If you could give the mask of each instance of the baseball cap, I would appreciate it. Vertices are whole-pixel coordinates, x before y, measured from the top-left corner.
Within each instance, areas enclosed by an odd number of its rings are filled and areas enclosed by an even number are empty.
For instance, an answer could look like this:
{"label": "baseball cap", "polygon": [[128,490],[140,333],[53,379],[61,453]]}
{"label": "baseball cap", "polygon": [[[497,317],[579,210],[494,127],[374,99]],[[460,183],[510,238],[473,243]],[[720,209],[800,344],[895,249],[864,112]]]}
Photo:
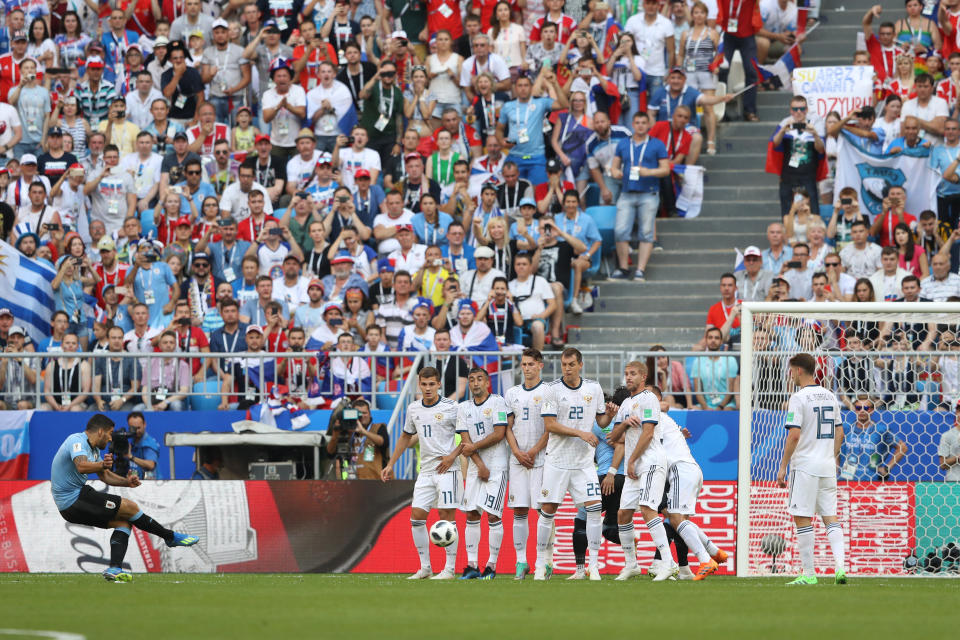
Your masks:
{"label": "baseball cap", "polygon": [[208,254],[204,252],[195,252],[193,255],[192,261],[194,264],[198,261],[204,261],[210,264],[210,258]]}
{"label": "baseball cap", "polygon": [[321,280],[317,278],[314,278],[309,281],[308,287],[308,291],[310,288],[317,287],[323,291],[324,287]]}
{"label": "baseball cap", "polygon": [[290,67],[287,59],[282,57],[277,57],[270,65],[269,72],[271,79],[275,71],[282,69],[286,69],[290,72]]}
{"label": "baseball cap", "polygon": [[256,332],[261,334],[262,336],[263,332],[263,331],[261,327],[256,325],[250,325],[245,329],[245,334],[249,334],[252,332]]}
{"label": "baseball cap", "polygon": [[162,46],[166,46],[169,45],[169,39],[164,36],[158,36],[155,40],[153,44],[154,48]]}
{"label": "baseball cap", "polygon": [[412,160],[421,160],[422,162],[423,157],[419,153],[415,152],[410,152],[405,154],[403,158],[405,162]]}
{"label": "baseball cap", "polygon": [[353,264],[355,259],[347,253],[339,253],[330,261],[331,265],[338,264],[348,263]]}
{"label": "baseball cap", "polygon": [[409,39],[406,32],[403,30],[397,30],[392,33],[391,38],[394,39],[400,39],[407,40]]}
{"label": "baseball cap", "polygon": [[190,31],[186,34],[188,38],[197,37],[202,39],[205,37],[202,29],[197,28]]}
{"label": "baseball cap", "polygon": [[125,53],[123,54],[125,55],[132,51],[140,52],[142,56],[143,51],[140,45],[136,43],[129,44]]}
{"label": "baseball cap", "polygon": [[93,51],[99,51],[103,52],[104,48],[101,42],[97,40],[93,40],[88,46],[88,50]]}
{"label": "baseball cap", "polygon": [[4,307],[5,308],[0,308],[0,317],[7,315],[13,317],[13,315],[12,311],[8,308]]}
{"label": "baseball cap", "polygon": [[85,67],[89,69],[94,68],[104,68],[104,61],[98,56],[94,55],[86,59]]}
{"label": "baseball cap", "polygon": [[48,136],[63,136],[63,130],[58,126],[53,126],[48,129]]}
{"label": "baseball cap", "polygon": [[537,205],[534,199],[527,197],[524,198],[519,201],[519,207],[528,206],[536,207]]}
{"label": "baseball cap", "polygon": [[114,251],[116,248],[114,240],[108,236],[104,236],[97,242],[97,247],[98,251]]}
{"label": "baseball cap", "polygon": [[318,154],[317,165],[328,164],[332,164],[332,157],[330,153],[325,151]]}
{"label": "baseball cap", "polygon": [[762,253],[758,247],[751,245],[746,248],[743,253],[744,257],[751,256],[762,257]]}
{"label": "baseball cap", "polygon": [[292,253],[289,253],[284,257],[283,262],[284,263],[288,261],[294,261],[298,264],[301,264],[301,261],[299,257]]}
{"label": "baseball cap", "polygon": [[395,268],[392,262],[387,258],[380,258],[377,264],[378,272],[386,271],[391,273],[395,271]]}
{"label": "baseball cap", "polygon": [[335,309],[342,311],[342,307],[340,303],[335,301],[329,301],[324,305],[323,310],[323,316],[330,310]]}
{"label": "baseball cap", "polygon": [[303,127],[299,132],[295,140],[297,142],[301,139],[307,139],[314,140],[316,139],[314,133],[309,128]]}
{"label": "baseball cap", "polygon": [[275,19],[269,19],[264,22],[264,30],[280,31],[279,27]]}
{"label": "baseball cap", "polygon": [[369,171],[363,168],[356,169],[355,176],[354,174],[355,179],[365,178],[370,179],[371,175]]}
{"label": "baseball cap", "polygon": [[561,163],[557,159],[553,158],[547,162],[546,167],[546,172],[559,172],[563,170]]}
{"label": "baseball cap", "polygon": [[[236,109],[235,113],[237,113],[237,114],[242,111],[247,111],[247,112],[252,114],[252,110],[250,107],[243,105]],[[264,134],[259,134],[262,135]]]}
{"label": "baseball cap", "polygon": [[270,135],[266,134],[258,134],[255,139],[255,143],[264,142],[262,141],[270,142],[271,140]]}
{"label": "baseball cap", "polygon": [[413,226],[410,224],[398,224],[400,225],[395,225],[395,229],[397,233],[402,231],[409,232],[413,232]]}
{"label": "baseball cap", "polygon": [[494,258],[495,254],[493,250],[487,246],[481,246],[476,249],[474,253],[474,258]]}
{"label": "baseball cap", "polygon": [[672,68],[671,67],[670,74],[672,74],[676,73],[686,77],[686,74],[683,68],[678,66],[676,66]]}
{"label": "baseball cap", "polygon": [[227,21],[221,18],[217,18],[212,22],[211,29],[222,28],[229,28]]}
{"label": "baseball cap", "polygon": [[13,33],[12,41],[26,40],[30,39],[28,37],[27,31],[23,30],[19,30]]}
{"label": "baseball cap", "polygon": [[25,332],[24,328],[16,325],[13,325],[8,331],[8,337],[14,335],[18,335],[25,336]]}
{"label": "baseball cap", "polygon": [[178,131],[173,137],[174,140],[182,139],[185,140],[189,140],[188,136],[187,135],[184,131]]}
{"label": "baseball cap", "polygon": [[20,161],[21,165],[32,164],[37,164],[37,157],[33,154],[28,153],[23,155]]}
{"label": "baseball cap", "polygon": [[79,174],[82,175],[86,172],[82,164],[78,163],[73,163],[68,167],[68,171],[72,173],[79,171]]}
{"label": "baseball cap", "polygon": [[186,225],[187,226],[192,226],[191,220],[189,216],[182,216],[176,220],[175,226],[177,227]]}
{"label": "baseball cap", "polygon": [[463,309],[467,308],[471,310],[473,314],[477,315],[478,309],[476,303],[472,300],[468,298],[460,299],[458,306],[458,312]]}

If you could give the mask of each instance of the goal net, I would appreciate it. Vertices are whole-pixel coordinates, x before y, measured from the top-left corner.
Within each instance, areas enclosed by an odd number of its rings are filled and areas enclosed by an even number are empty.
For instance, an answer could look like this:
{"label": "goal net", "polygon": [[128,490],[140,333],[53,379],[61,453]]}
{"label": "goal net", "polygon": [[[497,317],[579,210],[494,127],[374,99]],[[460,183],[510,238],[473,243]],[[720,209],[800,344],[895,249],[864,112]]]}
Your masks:
{"label": "goal net", "polygon": [[[788,377],[788,359],[799,352],[811,353],[817,361],[816,382],[835,392],[840,400],[845,441],[838,459],[838,517],[845,533],[847,572],[853,575],[959,575],[960,564],[960,465],[941,469],[941,453],[948,459],[958,454],[957,408],[960,392],[960,303],[744,303],[741,318],[741,352],[737,572],[740,577],[800,572],[794,523],[787,511],[787,490],[777,487],[776,480],[786,434],[784,423],[788,398],[796,390]],[[815,519],[817,573],[832,574],[833,564],[822,521]]]}

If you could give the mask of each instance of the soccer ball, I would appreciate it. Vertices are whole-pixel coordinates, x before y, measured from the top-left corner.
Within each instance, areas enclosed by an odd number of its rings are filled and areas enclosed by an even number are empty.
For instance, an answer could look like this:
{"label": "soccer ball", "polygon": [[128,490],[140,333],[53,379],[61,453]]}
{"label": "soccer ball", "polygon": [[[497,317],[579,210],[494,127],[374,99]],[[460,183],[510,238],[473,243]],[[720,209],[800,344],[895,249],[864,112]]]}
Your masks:
{"label": "soccer ball", "polygon": [[431,542],[438,547],[446,547],[456,544],[458,540],[458,533],[455,523],[444,520],[439,520],[432,525],[429,533]]}

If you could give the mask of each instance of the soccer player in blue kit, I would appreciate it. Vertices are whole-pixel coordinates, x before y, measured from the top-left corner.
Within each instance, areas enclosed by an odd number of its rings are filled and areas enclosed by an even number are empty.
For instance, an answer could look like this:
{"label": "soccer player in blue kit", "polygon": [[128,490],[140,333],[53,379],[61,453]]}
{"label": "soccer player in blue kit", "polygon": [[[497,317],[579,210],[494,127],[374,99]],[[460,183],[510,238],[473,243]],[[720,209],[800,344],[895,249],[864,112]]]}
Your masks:
{"label": "soccer player in blue kit", "polygon": [[88,421],[85,431],[69,435],[55,454],[51,469],[51,487],[54,501],[62,517],[71,523],[102,528],[113,528],[110,549],[110,567],[101,574],[107,581],[132,582],[132,575],[123,569],[122,564],[128,545],[131,525],[163,539],[168,547],[185,547],[194,545],[199,541],[198,537],[169,530],[142,512],[135,502],[117,495],[97,491],[86,483],[89,474],[95,474],[109,486],[134,488],[142,484],[135,473],[125,478],[110,470],[113,464],[113,455],[108,453],[101,458],[100,453],[112,440],[114,421],[102,414],[96,414]]}

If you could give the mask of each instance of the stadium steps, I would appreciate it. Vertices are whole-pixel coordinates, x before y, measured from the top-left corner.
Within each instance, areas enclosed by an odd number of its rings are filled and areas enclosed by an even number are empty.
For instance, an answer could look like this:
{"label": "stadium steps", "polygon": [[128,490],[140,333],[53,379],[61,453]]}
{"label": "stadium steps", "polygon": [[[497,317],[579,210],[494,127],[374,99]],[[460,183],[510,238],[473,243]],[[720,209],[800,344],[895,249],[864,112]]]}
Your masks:
{"label": "stadium steps", "polygon": [[[575,316],[568,314],[568,343],[586,349],[646,350],[655,343],[674,349],[687,349],[701,338],[707,310],[719,297],[719,275],[734,268],[735,250],[753,244],[764,247],[766,225],[779,219],[777,177],[764,172],[767,143],[777,123],[788,115],[789,92],[760,92],[757,99],[760,122],[750,123],[737,120],[719,124],[717,156],[702,155],[700,162],[705,167],[704,204],[700,216],[693,219],[657,219],[658,238],[665,251],[653,253],[643,283],[609,280],[596,282],[600,295],[595,303],[597,311]],[[850,64],[862,15],[871,4],[859,1],[845,11],[826,9],[822,11],[822,25],[811,34],[804,47],[803,65]],[[902,10],[891,7],[883,17],[894,20]],[[735,117],[737,109],[728,109],[728,113]]]}

